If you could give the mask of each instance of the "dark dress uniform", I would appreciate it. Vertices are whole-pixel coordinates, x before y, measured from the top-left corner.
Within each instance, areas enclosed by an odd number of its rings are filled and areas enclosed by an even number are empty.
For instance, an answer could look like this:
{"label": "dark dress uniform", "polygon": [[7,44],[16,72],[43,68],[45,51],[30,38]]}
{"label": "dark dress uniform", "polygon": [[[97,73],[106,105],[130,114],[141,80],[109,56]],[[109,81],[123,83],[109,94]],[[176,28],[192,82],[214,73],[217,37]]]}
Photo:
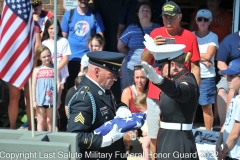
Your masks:
{"label": "dark dress uniform", "polygon": [[[92,159],[110,160],[108,159],[115,160],[126,159],[125,148],[124,143],[122,138],[114,142],[109,146],[101,148],[103,136],[98,134],[94,134],[94,130],[98,128],[106,122],[110,120],[114,119],[118,106],[127,106],[122,103],[116,104],[114,96],[110,90],[104,90],[95,82],[88,77],[84,76],[78,88],[77,93],[75,99],[71,102],[70,109],[70,117],[68,123],[68,127],[67,131],[79,134],[78,135],[78,144],[80,151],[82,157],[81,160],[94,160]],[[118,72],[120,68],[125,55],[120,53],[101,51],[97,52],[90,52],[86,55],[89,57],[89,63],[93,65],[98,66],[107,70],[111,72],[117,77],[119,72]]]}
{"label": "dark dress uniform", "polygon": [[[165,77],[163,81],[160,85],[156,85],[162,90],[161,95],[160,103],[162,120],[160,121],[170,123],[192,124],[197,107],[198,106],[199,90],[196,80],[193,74],[188,71],[187,69],[183,69],[178,73],[173,76],[173,80],[166,79]],[[157,151],[158,155],[158,159],[179,160],[183,160],[198,159],[196,146],[194,137],[193,136],[192,130],[178,130],[166,129],[160,128],[160,132],[158,134]]]}
{"label": "dark dress uniform", "polygon": [[[107,90],[106,89],[106,93],[98,86],[88,78],[84,76],[82,81],[78,87],[78,95],[72,103],[70,110],[70,118],[68,124],[68,132],[73,132],[78,133],[78,139],[80,151],[82,154],[82,160],[87,159],[105,159],[107,160],[111,157],[100,158],[102,157],[97,158],[96,156],[98,154],[107,155],[106,153],[112,154],[112,159],[116,160],[125,159],[119,156],[126,157],[125,153],[125,149],[123,139],[120,139],[109,146],[101,148],[102,140],[102,136],[94,134],[93,131],[102,125],[106,122],[113,119],[115,115],[116,109],[117,111],[117,106],[112,98],[111,91]],[[94,98],[96,105],[96,115],[94,124],[92,124],[93,116],[92,102],[87,92],[90,92]],[[92,158],[87,156],[90,155],[90,150],[92,152]],[[96,155],[96,150],[98,153]]]}

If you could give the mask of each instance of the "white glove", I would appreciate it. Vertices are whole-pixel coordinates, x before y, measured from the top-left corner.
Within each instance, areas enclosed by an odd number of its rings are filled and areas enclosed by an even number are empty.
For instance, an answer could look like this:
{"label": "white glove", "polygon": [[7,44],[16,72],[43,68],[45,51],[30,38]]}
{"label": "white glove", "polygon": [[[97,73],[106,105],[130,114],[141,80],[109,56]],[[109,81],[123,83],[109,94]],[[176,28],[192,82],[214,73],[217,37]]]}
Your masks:
{"label": "white glove", "polygon": [[153,38],[151,37],[147,34],[145,34],[144,37],[145,41],[143,42],[146,46],[146,44],[151,45],[155,45],[156,47],[156,45]]}
{"label": "white glove", "polygon": [[123,118],[123,119],[127,118],[132,117],[132,114],[130,110],[125,106],[121,106],[121,108],[120,106],[118,110],[117,110],[115,118]]}
{"label": "white glove", "polygon": [[112,129],[107,135],[103,136],[102,142],[101,146],[102,148],[110,145],[114,142],[118,140],[123,137],[124,133],[122,133],[119,131],[118,130],[118,126],[115,124],[114,124]]}
{"label": "white glove", "polygon": [[161,84],[163,80],[163,77],[161,75],[157,74],[153,67],[146,62],[144,61],[142,62],[141,63],[142,67],[143,66],[142,70],[145,76],[146,77],[151,81],[156,84]]}
{"label": "white glove", "polygon": [[145,41],[143,41],[144,44],[147,49],[154,48],[156,45],[153,38],[151,37],[147,34],[146,33],[144,37]]}

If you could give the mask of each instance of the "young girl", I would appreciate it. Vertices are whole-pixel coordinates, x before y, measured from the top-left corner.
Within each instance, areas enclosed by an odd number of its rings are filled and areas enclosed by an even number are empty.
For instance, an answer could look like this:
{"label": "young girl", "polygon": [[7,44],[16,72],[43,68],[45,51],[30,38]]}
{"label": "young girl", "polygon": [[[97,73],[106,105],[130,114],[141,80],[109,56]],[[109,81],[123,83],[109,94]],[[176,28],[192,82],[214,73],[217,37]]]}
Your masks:
{"label": "young girl", "polygon": [[[148,135],[147,121],[146,123],[146,120],[144,124],[141,128],[143,137],[142,147],[143,151],[143,160],[149,160],[150,154],[150,145],[151,139]],[[147,113],[147,109],[146,98],[146,94],[144,93],[142,94],[140,94],[135,98],[134,103],[135,106],[140,112],[148,114]]]}
{"label": "young girl", "polygon": [[54,77],[54,70],[50,50],[45,46],[41,46],[37,48],[34,65],[34,68],[32,76],[32,82],[33,100],[33,104],[35,109],[36,109],[38,121],[37,126],[37,130],[40,131],[44,131],[46,126],[47,126],[47,131],[52,131],[52,125],[53,105],[54,96],[53,98]]}
{"label": "young girl", "polygon": [[[90,52],[97,51],[102,51],[105,43],[105,41],[102,35],[101,35],[97,33],[98,34],[93,34],[89,37],[88,41],[88,45]],[[86,54],[82,57],[81,62],[81,64],[80,71],[78,75],[79,76],[83,75],[83,72],[82,74],[84,67],[87,67],[88,65],[88,61],[89,59]]]}
{"label": "young girl", "polygon": [[46,20],[45,27],[42,38],[42,44],[48,47],[50,50],[52,54],[52,59],[54,56],[54,31],[56,30],[58,36],[57,39],[57,63],[58,75],[60,80],[57,82],[58,90],[57,108],[59,108],[61,103],[61,99],[62,89],[64,89],[64,83],[65,83],[67,78],[69,75],[67,63],[68,63],[68,58],[71,53],[70,47],[67,39],[62,36],[62,32],[59,21],[57,21],[57,29],[54,29],[54,18],[50,18]]}

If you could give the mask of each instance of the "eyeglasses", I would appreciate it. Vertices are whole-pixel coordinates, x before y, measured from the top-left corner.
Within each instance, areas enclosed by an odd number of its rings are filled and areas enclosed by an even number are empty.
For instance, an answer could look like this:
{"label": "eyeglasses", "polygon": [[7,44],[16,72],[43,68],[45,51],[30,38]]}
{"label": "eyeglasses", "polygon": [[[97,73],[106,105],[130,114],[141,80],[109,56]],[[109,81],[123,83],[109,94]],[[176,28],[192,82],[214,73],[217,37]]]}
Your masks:
{"label": "eyeglasses", "polygon": [[134,68],[134,70],[141,70],[143,68],[142,65],[135,65]]}
{"label": "eyeglasses", "polygon": [[202,22],[202,20],[205,22],[209,22],[209,19],[207,18],[198,17],[197,20],[198,22]]}

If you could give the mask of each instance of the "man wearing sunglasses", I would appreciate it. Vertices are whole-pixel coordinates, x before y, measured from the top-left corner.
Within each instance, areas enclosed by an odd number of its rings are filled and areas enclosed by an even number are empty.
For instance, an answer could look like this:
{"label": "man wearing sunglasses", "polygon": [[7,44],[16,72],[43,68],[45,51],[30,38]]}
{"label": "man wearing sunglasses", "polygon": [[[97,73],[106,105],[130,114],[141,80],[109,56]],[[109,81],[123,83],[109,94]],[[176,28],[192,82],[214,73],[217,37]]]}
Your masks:
{"label": "man wearing sunglasses", "polygon": [[53,13],[50,12],[42,9],[42,1],[40,0],[34,0],[30,3],[32,4],[33,12],[33,20],[38,22],[39,25],[42,31],[42,33],[43,33],[45,25],[45,23],[47,19],[52,17],[54,16]]}

